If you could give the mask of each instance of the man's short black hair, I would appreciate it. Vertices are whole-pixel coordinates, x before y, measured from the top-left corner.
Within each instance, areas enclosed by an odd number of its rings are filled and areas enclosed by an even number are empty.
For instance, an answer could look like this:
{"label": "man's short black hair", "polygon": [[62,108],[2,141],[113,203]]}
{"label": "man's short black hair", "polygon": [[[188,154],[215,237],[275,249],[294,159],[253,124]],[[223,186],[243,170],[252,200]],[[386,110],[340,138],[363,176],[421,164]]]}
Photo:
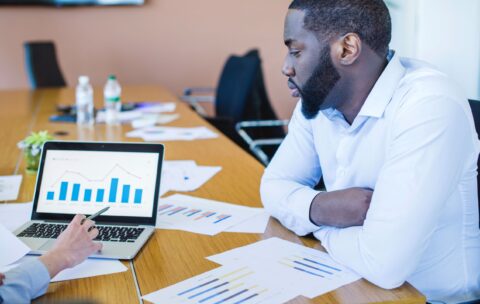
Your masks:
{"label": "man's short black hair", "polygon": [[391,38],[391,19],[388,9],[383,0],[295,0],[290,4],[289,9],[297,9],[305,12],[304,25],[305,29],[316,32],[329,39],[336,35],[343,35],[350,32],[355,33],[372,49],[381,56],[387,55]]}

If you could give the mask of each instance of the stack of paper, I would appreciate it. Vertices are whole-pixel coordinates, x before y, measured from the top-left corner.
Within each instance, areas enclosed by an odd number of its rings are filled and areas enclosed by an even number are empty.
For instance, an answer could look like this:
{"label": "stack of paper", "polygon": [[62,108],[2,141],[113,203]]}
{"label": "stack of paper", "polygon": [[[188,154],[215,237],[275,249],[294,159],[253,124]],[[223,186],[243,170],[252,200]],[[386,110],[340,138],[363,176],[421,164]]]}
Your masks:
{"label": "stack of paper", "polygon": [[218,173],[223,168],[215,166],[198,166],[194,160],[186,160],[184,161],[164,161],[162,165],[162,174],[160,190],[160,196],[169,191],[183,191],[187,192],[196,190]]}
{"label": "stack of paper", "polygon": [[18,198],[19,189],[21,184],[22,179],[22,175],[14,175],[12,176],[0,176],[0,201],[15,200]]}
{"label": "stack of paper", "polygon": [[[158,117],[154,114],[158,114],[168,112],[173,112],[176,108],[176,104],[173,102],[146,102],[135,104],[135,109],[128,111],[123,111],[119,113],[119,119],[121,123],[128,123],[142,118],[143,117]],[[105,123],[106,115],[105,111],[98,111],[96,118],[96,123]]]}
{"label": "stack of paper", "polygon": [[187,128],[177,127],[151,127],[143,128],[129,132],[125,135],[128,137],[135,138],[141,138],[145,141],[189,141],[201,139],[206,139],[217,138],[218,134],[205,127],[200,127]]}
{"label": "stack of paper", "polygon": [[135,129],[149,127],[154,126],[157,124],[167,124],[179,118],[181,116],[178,114],[144,114],[142,117],[135,119],[131,121],[132,127],[133,128]]}
{"label": "stack of paper", "polygon": [[233,227],[237,226],[237,232],[241,230],[237,225],[239,225],[263,213],[263,208],[253,208],[236,205],[184,195],[178,194],[159,200],[156,228],[164,229],[174,229],[209,235],[214,235]]}
{"label": "stack of paper", "polygon": [[360,277],[343,266],[333,261],[326,253],[276,238],[272,238],[235,249],[208,258],[224,266],[144,296],[146,300],[156,303],[203,303],[207,304],[218,303],[283,303],[301,295],[313,298],[360,279]]}
{"label": "stack of paper", "polygon": [[176,108],[176,104],[173,102],[143,102],[141,103],[137,103],[136,106],[135,111],[138,111],[144,113],[157,113],[174,112]]}

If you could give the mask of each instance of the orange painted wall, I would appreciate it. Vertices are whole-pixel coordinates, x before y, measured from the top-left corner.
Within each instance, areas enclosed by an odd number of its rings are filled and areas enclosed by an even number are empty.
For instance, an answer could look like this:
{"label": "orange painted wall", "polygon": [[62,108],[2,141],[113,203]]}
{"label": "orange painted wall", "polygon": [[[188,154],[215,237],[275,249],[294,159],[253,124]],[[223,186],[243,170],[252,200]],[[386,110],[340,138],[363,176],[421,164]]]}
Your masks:
{"label": "orange painted wall", "polygon": [[117,74],[122,84],[163,84],[179,94],[185,86],[214,86],[225,60],[230,53],[241,54],[253,47],[258,47],[261,52],[268,91],[278,115],[283,118],[289,117],[295,104],[286,87],[286,79],[280,72],[286,50],[283,44],[283,22],[290,0],[149,0],[142,7],[93,7],[71,8],[37,7],[0,7],[0,89],[27,88],[28,84],[25,71],[22,45],[25,40],[51,39],[56,42],[60,63],[69,85],[74,85],[78,75],[85,74],[90,76],[94,85],[102,86],[108,74],[113,73]]}

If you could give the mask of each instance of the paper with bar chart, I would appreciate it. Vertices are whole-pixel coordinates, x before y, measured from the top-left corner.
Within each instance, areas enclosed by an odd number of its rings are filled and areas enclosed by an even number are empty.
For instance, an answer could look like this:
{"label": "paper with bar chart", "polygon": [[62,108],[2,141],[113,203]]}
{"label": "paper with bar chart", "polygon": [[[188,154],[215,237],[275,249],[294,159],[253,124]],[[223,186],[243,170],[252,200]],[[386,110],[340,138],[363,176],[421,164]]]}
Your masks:
{"label": "paper with bar chart", "polygon": [[148,217],[152,215],[158,160],[158,154],[154,153],[87,151],[67,151],[49,150],[45,158],[45,162],[38,202],[37,212],[76,214],[74,213],[93,214],[103,207],[108,206],[111,208],[103,215],[110,216],[127,216]]}
{"label": "paper with bar chart", "polygon": [[174,229],[188,231],[201,234],[214,235],[260,214],[264,210],[261,208],[252,208],[231,204],[179,194],[175,194],[166,198],[160,199],[159,202],[156,227],[163,229]]}
{"label": "paper with bar chart", "polygon": [[[284,280],[290,281],[289,285],[296,288],[299,294],[312,298],[340,287],[360,279],[358,275],[341,265],[332,260],[328,254],[323,252],[277,238],[271,238],[265,240],[231,250],[223,253],[208,257],[208,259],[222,265],[248,265],[259,271],[262,269],[274,276],[284,278]],[[296,282],[301,282],[301,285],[296,286]]]}
{"label": "paper with bar chart", "polygon": [[261,303],[268,304],[283,303],[290,300],[296,296],[296,294],[287,289],[280,287],[277,282],[264,273],[258,272],[247,266],[223,266],[218,268],[149,294],[144,296],[143,299],[154,303],[185,304],[183,303],[220,304],[246,304]]}

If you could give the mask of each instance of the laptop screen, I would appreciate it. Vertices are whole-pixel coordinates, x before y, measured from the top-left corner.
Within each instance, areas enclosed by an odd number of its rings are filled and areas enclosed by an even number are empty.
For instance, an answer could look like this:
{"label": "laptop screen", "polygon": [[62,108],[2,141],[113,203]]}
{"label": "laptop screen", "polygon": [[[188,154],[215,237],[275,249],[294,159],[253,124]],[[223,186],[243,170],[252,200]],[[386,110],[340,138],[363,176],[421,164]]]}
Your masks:
{"label": "laptop screen", "polygon": [[102,214],[102,218],[107,221],[109,217],[124,217],[151,218],[158,198],[155,197],[159,181],[159,162],[163,156],[159,153],[130,151],[105,151],[44,149],[43,161],[41,175],[37,187],[35,212],[42,214],[65,214],[69,215],[80,214],[90,215],[109,205],[109,210]]}

